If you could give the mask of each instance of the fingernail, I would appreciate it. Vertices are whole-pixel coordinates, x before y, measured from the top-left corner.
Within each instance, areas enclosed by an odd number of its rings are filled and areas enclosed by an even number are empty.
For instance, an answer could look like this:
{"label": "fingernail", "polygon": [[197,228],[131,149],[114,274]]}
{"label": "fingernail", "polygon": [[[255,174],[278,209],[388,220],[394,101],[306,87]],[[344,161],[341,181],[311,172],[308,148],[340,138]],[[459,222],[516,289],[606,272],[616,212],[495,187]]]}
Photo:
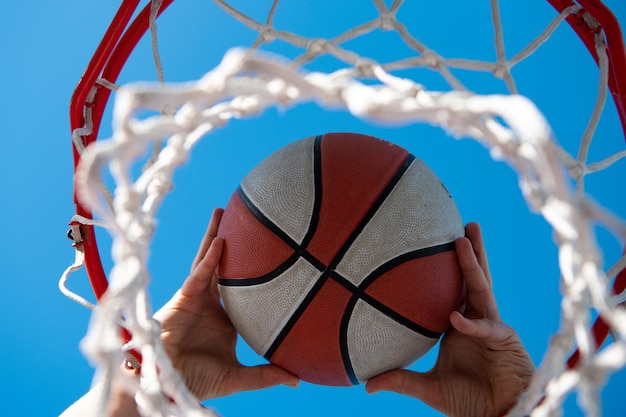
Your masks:
{"label": "fingernail", "polygon": [[298,380],[294,381],[291,381],[284,384],[292,388],[298,388],[299,384],[300,381]]}
{"label": "fingernail", "polygon": [[375,394],[379,392],[381,390],[370,387],[367,383],[365,386],[365,390],[367,394]]}

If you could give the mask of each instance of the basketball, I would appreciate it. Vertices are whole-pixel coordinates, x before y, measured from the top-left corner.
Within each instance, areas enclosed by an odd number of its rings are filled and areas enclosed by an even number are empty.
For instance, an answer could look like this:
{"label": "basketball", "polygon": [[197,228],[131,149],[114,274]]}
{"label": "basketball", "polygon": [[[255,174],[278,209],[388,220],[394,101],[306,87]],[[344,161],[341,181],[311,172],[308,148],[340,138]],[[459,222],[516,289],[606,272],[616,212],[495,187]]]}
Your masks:
{"label": "basketball", "polygon": [[421,161],[399,146],[373,137],[352,133],[328,133],[294,142],[267,157],[244,178],[225,209],[218,233],[224,240],[224,252],[217,272],[223,304],[234,326],[251,348],[270,362],[291,372],[307,382],[333,386],[357,385],[385,371],[411,364],[433,347],[450,325],[448,315],[459,307],[464,286],[454,247],[455,239],[464,235],[464,227],[454,200],[437,176]]}

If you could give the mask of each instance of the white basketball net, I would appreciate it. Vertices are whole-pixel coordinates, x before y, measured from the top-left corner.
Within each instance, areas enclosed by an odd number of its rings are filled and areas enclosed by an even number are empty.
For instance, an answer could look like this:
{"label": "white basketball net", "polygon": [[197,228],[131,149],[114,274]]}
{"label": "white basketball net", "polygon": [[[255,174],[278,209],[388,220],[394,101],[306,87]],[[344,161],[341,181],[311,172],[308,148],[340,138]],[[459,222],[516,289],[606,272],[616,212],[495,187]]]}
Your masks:
{"label": "white basketball net", "polygon": [[[230,14],[259,33],[252,48],[230,50],[219,65],[199,80],[179,85],[135,84],[122,87],[116,93],[112,137],[85,150],[77,178],[81,199],[98,213],[112,234],[114,267],[109,276],[109,293],[97,309],[83,347],[98,366],[107,385],[115,378],[124,378],[118,371],[125,349],[134,348],[142,354],[142,383],[127,381],[129,388],[135,390],[143,415],[210,415],[185,388],[162,347],[146,290],[150,276],[146,263],[155,226],[155,213],[172,184],[172,176],[200,139],[231,120],[257,114],[272,106],[286,107],[312,101],[328,108],[346,109],[357,117],[377,121],[425,122],[439,126],[457,137],[472,137],[490,148],[493,156],[506,161],[518,173],[521,190],[531,209],[541,213],[554,230],[559,249],[563,296],[561,324],[531,385],[508,415],[557,416],[563,400],[573,390],[579,390],[587,416],[601,415],[599,392],[608,374],[626,365],[626,312],[618,306],[626,296],[610,294],[608,283],[626,264],[624,257],[605,274],[592,228],[598,223],[626,241],[626,223],[584,196],[583,176],[607,168],[625,155],[623,151],[593,165],[569,155],[553,141],[549,124],[531,101],[517,94],[510,68],[532,54],[567,16],[580,10],[576,5],[568,9],[513,58],[506,58],[497,2],[492,1],[497,62],[446,59],[409,34],[395,15],[403,2],[397,1],[389,8],[380,0],[374,0],[380,16],[331,39],[308,39],[273,26],[273,17],[278,5],[275,1],[265,22],[258,22],[235,10],[221,0],[215,1]],[[414,56],[395,62],[381,64],[341,47],[345,41],[379,29],[398,32],[404,42],[416,52]],[[453,67],[489,72],[504,80],[512,95],[478,95],[468,92],[449,69]],[[596,34],[601,83],[596,109],[581,144],[581,155],[586,154],[607,94],[606,81],[608,72],[603,33]],[[453,89],[448,92],[431,91],[413,81],[392,76],[393,70],[425,66],[440,73]],[[598,311],[612,328],[614,340],[596,354],[590,327],[591,312]],[[302,49],[302,53],[290,62],[260,52],[262,46],[277,39]],[[324,55],[334,56],[346,66],[331,73],[305,72],[302,65]],[[130,168],[155,141],[163,141],[163,147],[149,167],[134,179]],[[115,182],[109,207],[98,192],[104,167],[108,167]],[[125,317],[125,325],[134,337],[129,345],[123,346],[119,339],[119,317]],[[569,370],[564,364],[575,345],[579,347],[582,357],[580,366]],[[139,119],[136,115],[147,108],[162,113]],[[578,183],[578,191],[571,188],[572,177]],[[88,113],[86,127],[78,135],[90,129]]]}

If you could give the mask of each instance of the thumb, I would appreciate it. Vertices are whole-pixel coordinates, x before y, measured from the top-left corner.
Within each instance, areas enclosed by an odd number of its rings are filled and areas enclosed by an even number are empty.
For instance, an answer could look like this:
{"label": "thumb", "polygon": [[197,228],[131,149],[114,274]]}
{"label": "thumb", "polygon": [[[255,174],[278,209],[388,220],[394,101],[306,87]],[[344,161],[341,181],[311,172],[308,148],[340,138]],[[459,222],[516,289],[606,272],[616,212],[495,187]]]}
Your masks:
{"label": "thumb", "polygon": [[277,385],[286,385],[296,389],[299,383],[299,378],[280,367],[270,364],[262,365],[239,368],[231,381],[225,381],[225,385],[233,387],[232,392],[255,390],[267,388]]}
{"label": "thumb", "polygon": [[382,391],[389,391],[409,396],[418,399],[431,406],[438,409],[440,405],[441,394],[439,390],[438,385],[434,377],[428,373],[419,373],[403,369],[397,369],[380,374],[370,379],[366,384],[365,388],[367,393],[371,394]]}

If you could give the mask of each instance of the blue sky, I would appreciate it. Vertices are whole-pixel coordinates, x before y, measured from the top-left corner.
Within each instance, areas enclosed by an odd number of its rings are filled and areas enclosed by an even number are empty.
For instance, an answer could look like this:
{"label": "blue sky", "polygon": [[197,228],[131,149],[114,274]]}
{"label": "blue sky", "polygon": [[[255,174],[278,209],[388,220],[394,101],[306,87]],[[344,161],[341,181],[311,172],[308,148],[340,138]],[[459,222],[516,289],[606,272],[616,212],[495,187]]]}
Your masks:
{"label": "blue sky", "polygon": [[[55,2],[4,2],[0,18],[3,93],[0,105],[3,124],[3,159],[0,171],[3,200],[0,221],[0,326],[3,336],[0,348],[5,397],[4,412],[8,415],[56,415],[88,389],[94,371],[78,349],[89,322],[89,311],[65,298],[57,289],[58,277],[74,258],[70,241],[64,236],[74,209],[72,198],[72,161],[68,115],[70,95],[115,11],[115,3],[90,0],[63,0]],[[329,131],[354,131],[384,138],[403,146],[428,164],[440,176],[456,200],[465,221],[478,221],[483,227],[495,283],[496,294],[504,320],[518,330],[536,364],[540,363],[549,338],[559,324],[559,295],[556,250],[549,227],[541,217],[528,211],[517,185],[516,175],[502,162],[493,162],[484,148],[473,140],[455,140],[434,127],[419,124],[396,126],[361,121],[344,112],[306,104],[298,108],[271,109],[249,120],[234,121],[198,143],[188,164],[175,173],[175,188],[162,205],[151,258],[152,283],[150,289],[155,308],[164,303],[183,281],[213,207],[224,205],[245,174],[269,153],[294,140]],[[514,71],[521,92],[530,96],[547,116],[561,145],[574,153],[595,98],[597,78],[592,60],[565,26],[529,62]],[[255,36],[208,1],[178,0],[162,17],[159,34],[166,81],[194,80],[216,65],[228,47],[251,44]],[[414,399],[392,394],[365,395],[363,387],[335,389],[304,384],[298,389],[278,388],[239,395],[210,402],[223,416],[350,415],[440,415]],[[404,5],[399,16],[421,37],[432,36],[426,43],[446,56],[460,56],[465,49],[474,58],[494,59],[490,24],[463,19],[471,9],[481,11],[482,5],[453,2],[444,15],[425,4]],[[332,36],[375,15],[370,1],[351,1],[285,2],[276,17],[277,26],[309,36]],[[515,53],[556,15],[545,1],[535,0],[518,4],[503,4],[507,47]],[[625,218],[626,199],[618,184],[626,174],[626,160],[587,181],[594,198]],[[626,146],[613,109],[607,109],[589,160],[598,160]],[[373,38],[350,42],[345,46],[387,62],[407,52],[394,34],[383,33]],[[147,41],[142,43],[122,74],[122,82],[156,78]],[[604,415],[620,416],[620,392],[626,381],[625,370],[611,377],[604,392]],[[606,232],[598,231],[609,266],[621,252],[621,244]],[[440,78],[427,72],[408,72],[401,75],[420,77],[418,81],[432,88],[443,88]],[[84,273],[71,276],[70,288],[89,297],[90,292]],[[502,90],[499,84],[484,86],[487,76],[467,74],[470,88]],[[620,21],[626,22],[626,5],[620,0],[607,1]],[[239,345],[241,360],[248,365],[262,361],[243,344]],[[435,350],[412,367],[417,370],[429,369],[437,355]],[[249,13],[261,20],[271,2],[259,1]],[[106,269],[110,267],[106,233],[100,239]],[[566,404],[568,417],[581,415],[572,396]],[[110,117],[105,116],[100,137],[110,135]],[[291,53],[289,46],[276,46],[281,53]]]}

